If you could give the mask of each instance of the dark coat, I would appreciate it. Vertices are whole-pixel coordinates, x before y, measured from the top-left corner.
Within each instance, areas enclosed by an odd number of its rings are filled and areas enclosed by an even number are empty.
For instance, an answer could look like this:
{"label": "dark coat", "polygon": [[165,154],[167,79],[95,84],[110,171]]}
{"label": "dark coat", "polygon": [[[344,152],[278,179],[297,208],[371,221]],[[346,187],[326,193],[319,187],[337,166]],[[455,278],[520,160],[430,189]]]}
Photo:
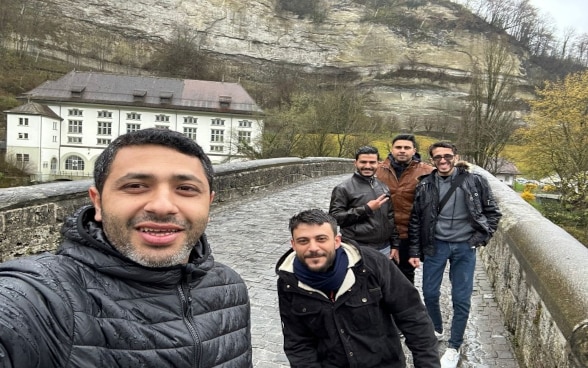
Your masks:
{"label": "dark coat", "polygon": [[99,225],[93,221],[94,211],[93,207],[84,207],[65,222],[62,232],[65,239],[56,255],[45,254],[8,261],[0,265],[0,367],[165,367],[240,368],[253,366],[250,336],[250,308],[246,285],[237,273],[225,266],[214,261],[204,235],[195,246],[189,264],[163,268],[149,268],[141,266],[124,257],[104,240],[104,235]]}
{"label": "dark coat", "polygon": [[349,257],[349,267],[347,277],[333,302],[323,293],[298,282],[292,270],[295,255],[292,250],[283,255],[275,268],[279,276],[277,286],[284,339],[284,349],[292,368],[405,368],[405,358],[400,341],[398,329],[405,335],[406,343],[413,355],[415,367],[424,368],[436,368],[440,366],[436,339],[433,326],[417,290],[390,260],[374,249],[342,244]]}
{"label": "dark coat", "polygon": [[[458,171],[458,175],[467,175],[462,184],[456,190],[464,190],[471,225],[475,231],[468,242],[473,246],[485,246],[497,229],[499,221],[502,215],[487,181],[483,176],[468,171],[469,167],[465,162],[459,162],[455,167]],[[410,257],[420,257],[424,254],[431,256],[435,254],[435,230],[438,216],[439,192],[435,182],[436,169],[430,174],[422,177],[415,191],[415,197],[409,225],[409,232],[410,246],[409,251]]]}
{"label": "dark coat", "polygon": [[366,203],[384,194],[391,195],[388,187],[374,177],[368,178],[362,176],[356,172],[352,176],[335,187],[332,192],[329,210],[329,214],[337,220],[343,240],[353,242],[379,249],[383,248],[387,242],[392,246],[399,246],[398,234],[394,222],[394,210],[390,200],[383,205],[378,210],[372,211]]}

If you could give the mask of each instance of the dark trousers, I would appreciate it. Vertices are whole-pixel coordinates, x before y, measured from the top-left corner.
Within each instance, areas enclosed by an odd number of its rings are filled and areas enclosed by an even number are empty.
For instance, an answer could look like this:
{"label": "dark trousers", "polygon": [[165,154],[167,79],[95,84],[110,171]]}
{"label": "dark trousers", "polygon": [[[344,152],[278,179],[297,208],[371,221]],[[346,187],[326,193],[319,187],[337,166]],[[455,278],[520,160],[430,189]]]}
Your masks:
{"label": "dark trousers", "polygon": [[409,243],[410,243],[408,239],[400,239],[399,252],[399,262],[398,266],[401,271],[414,286],[415,272],[415,268],[408,262],[409,258]]}

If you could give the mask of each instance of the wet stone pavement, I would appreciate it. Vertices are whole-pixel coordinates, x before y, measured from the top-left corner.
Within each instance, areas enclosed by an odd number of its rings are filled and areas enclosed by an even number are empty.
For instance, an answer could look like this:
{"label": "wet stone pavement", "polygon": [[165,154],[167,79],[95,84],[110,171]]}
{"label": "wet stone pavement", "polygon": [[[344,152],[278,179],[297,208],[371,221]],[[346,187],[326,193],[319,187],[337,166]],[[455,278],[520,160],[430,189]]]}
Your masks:
{"label": "wet stone pavement", "polygon": [[[281,255],[289,249],[288,219],[299,211],[312,208],[328,210],[331,189],[350,174],[341,175],[307,180],[275,191],[258,193],[241,200],[213,206],[207,233],[215,259],[232,267],[241,274],[248,286],[251,301],[252,323],[253,363],[255,368],[269,368],[290,367],[282,349],[283,340],[277,302],[275,264]],[[482,266],[479,261],[476,269],[474,291],[470,316],[461,350],[461,361],[458,368],[480,368],[491,367],[518,368],[509,336],[503,325],[503,319]],[[448,273],[446,272],[442,287],[442,303],[446,335],[450,331],[449,320],[451,314]],[[416,287],[421,290],[421,273],[419,268],[416,277]],[[447,342],[440,342],[439,350],[441,355],[445,350]],[[410,354],[406,348],[408,367],[412,367]]]}

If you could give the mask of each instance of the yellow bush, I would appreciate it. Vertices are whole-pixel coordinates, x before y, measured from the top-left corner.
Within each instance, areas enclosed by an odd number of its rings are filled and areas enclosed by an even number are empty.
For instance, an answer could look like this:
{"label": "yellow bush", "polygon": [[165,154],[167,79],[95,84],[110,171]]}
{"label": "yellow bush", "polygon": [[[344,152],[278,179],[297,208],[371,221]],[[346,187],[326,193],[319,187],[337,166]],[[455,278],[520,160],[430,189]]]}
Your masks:
{"label": "yellow bush", "polygon": [[545,192],[555,192],[557,189],[557,187],[553,185],[549,184],[547,184],[543,186],[542,191]]}
{"label": "yellow bush", "polygon": [[531,183],[526,183],[525,186],[524,191],[533,192],[538,188],[537,184]]}
{"label": "yellow bush", "polygon": [[532,192],[525,189],[521,194],[521,196],[524,200],[528,202],[532,202],[535,201],[536,197]]}

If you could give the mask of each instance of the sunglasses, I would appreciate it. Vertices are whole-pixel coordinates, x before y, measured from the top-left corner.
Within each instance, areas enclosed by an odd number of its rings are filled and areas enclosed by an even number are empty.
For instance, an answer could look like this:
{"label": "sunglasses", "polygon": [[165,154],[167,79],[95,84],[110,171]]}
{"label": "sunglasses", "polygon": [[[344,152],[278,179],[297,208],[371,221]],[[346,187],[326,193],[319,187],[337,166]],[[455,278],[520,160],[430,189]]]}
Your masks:
{"label": "sunglasses", "polygon": [[444,159],[447,161],[451,161],[454,159],[455,155],[450,154],[446,154],[444,155],[437,155],[432,157],[432,160],[436,162],[440,162],[443,158]]}

